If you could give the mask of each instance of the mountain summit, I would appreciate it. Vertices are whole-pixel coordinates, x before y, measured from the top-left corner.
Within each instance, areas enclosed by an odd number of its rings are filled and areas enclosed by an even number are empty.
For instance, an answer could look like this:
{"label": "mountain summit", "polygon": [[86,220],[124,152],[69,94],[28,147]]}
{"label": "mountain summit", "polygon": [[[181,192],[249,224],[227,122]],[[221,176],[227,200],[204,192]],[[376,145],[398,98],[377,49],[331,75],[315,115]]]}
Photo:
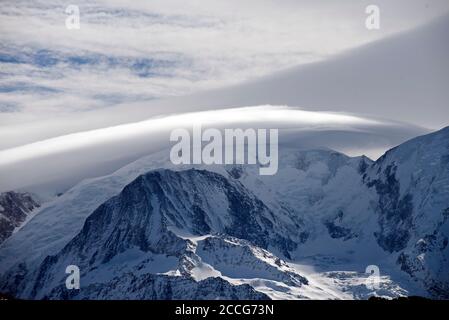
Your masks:
{"label": "mountain summit", "polygon": [[[146,157],[106,177],[85,181],[43,208],[33,219],[4,243],[0,249],[1,291],[21,298],[92,299],[142,298],[147,299],[269,299],[363,299],[373,295],[392,297],[407,295],[422,295],[435,298],[449,298],[449,247],[449,127],[437,132],[413,139],[389,151],[375,162],[365,157],[352,158],[328,149],[305,150],[282,148],[278,173],[273,176],[259,176],[257,166],[175,166],[168,163],[162,154]],[[81,272],[81,289],[73,291],[65,289],[66,265],[77,265]],[[372,288],[366,285],[366,269],[375,265],[380,271],[378,287]]]}

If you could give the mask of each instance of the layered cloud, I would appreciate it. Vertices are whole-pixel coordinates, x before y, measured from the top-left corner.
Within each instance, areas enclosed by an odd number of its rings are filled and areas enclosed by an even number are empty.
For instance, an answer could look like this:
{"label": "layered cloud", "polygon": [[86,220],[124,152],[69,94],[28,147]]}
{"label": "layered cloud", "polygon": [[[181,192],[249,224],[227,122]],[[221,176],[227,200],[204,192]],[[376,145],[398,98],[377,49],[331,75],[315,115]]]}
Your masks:
{"label": "layered cloud", "polygon": [[280,144],[302,149],[304,148],[329,147],[354,156],[364,154],[376,158],[389,148],[417,135],[424,133],[423,129],[398,123],[364,118],[346,114],[314,112],[279,106],[261,106],[187,113],[153,118],[143,121],[99,129],[74,133],[40,141],[0,151],[0,191],[24,188],[38,192],[48,192],[53,194],[64,190],[85,178],[107,174],[144,155],[166,150],[168,157],[170,144],[169,139],[171,130],[178,128],[192,129],[193,125],[200,125],[204,128],[210,127],[219,128],[275,128],[280,130]]}
{"label": "layered cloud", "polygon": [[[175,127],[191,125],[193,120],[201,119],[207,126],[222,127],[241,126],[280,128],[284,138],[294,132],[294,141],[304,147],[327,146],[353,155],[366,154],[375,158],[387,149],[425,131],[417,127],[365,117],[327,112],[313,112],[276,106],[221,110],[230,107],[268,104],[297,106],[325,111],[348,111],[393,118],[396,100],[382,93],[366,108],[360,108],[381,83],[394,93],[395,83],[382,80],[391,76],[406,77],[408,68],[395,68],[411,60],[403,59],[401,50],[397,51],[394,59],[401,59],[402,63],[388,62],[389,73],[382,73],[371,82],[360,81],[358,68],[367,65],[380,70],[377,65],[363,62],[366,57],[389,60],[388,50],[376,51],[379,46],[350,50],[359,46],[423,24],[449,11],[448,0],[390,1],[376,0],[381,9],[381,30],[370,31],[365,28],[365,7],[372,2],[355,0],[332,2],[328,1],[220,0],[89,1],[81,0],[71,3],[63,1],[18,1],[2,1],[0,15],[0,191],[22,188],[53,192],[62,191],[84,178],[106,174],[143,155],[167,148],[169,131]],[[445,72],[440,63],[427,70],[425,64],[420,65],[427,75],[421,82],[405,81],[404,92],[410,91],[408,84],[439,85],[423,96],[419,89],[408,99],[416,103],[443,90],[434,76]],[[65,8],[70,4],[80,6],[81,29],[67,30]],[[255,82],[247,82],[282,69],[289,69],[284,76],[278,74]],[[197,91],[206,91],[196,95],[184,96]],[[304,90],[298,94],[299,82]],[[349,54],[336,57],[347,50]]]}
{"label": "layered cloud", "polygon": [[236,83],[296,65],[324,59],[338,52],[420,24],[449,9],[446,1],[395,1],[377,1],[382,9],[382,29],[372,33],[364,27],[366,1],[344,1],[337,4],[326,1],[226,1],[222,0],[202,1],[161,0],[153,1],[91,1],[81,0],[69,3],[80,7],[81,30],[68,30],[65,26],[65,9],[70,4],[64,1],[20,1],[3,1],[0,10],[0,113],[16,112],[30,114],[37,117],[105,107],[124,102],[140,101],[188,93]]}

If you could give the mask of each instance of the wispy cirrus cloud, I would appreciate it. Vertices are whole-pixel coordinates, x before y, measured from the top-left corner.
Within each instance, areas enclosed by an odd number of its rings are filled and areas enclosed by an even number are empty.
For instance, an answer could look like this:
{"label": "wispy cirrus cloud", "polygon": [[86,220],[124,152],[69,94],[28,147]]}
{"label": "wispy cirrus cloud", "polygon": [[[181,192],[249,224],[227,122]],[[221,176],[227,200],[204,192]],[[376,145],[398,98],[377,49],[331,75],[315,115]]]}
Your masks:
{"label": "wispy cirrus cloud", "polygon": [[378,1],[385,13],[382,30],[375,33],[367,31],[364,27],[366,1],[347,1],[334,4],[328,2],[253,0],[243,2],[231,0],[191,1],[171,0],[157,1],[93,1],[79,0],[69,3],[79,6],[81,15],[81,30],[67,30],[65,24],[67,2],[58,0],[46,1],[3,1],[0,10],[0,112],[18,112],[37,115],[62,113],[99,108],[129,101],[138,101],[183,94],[223,86],[259,76],[284,68],[325,58],[341,51],[424,22],[448,8],[444,1],[432,0],[430,7],[427,1],[417,1],[411,4],[407,1]]}

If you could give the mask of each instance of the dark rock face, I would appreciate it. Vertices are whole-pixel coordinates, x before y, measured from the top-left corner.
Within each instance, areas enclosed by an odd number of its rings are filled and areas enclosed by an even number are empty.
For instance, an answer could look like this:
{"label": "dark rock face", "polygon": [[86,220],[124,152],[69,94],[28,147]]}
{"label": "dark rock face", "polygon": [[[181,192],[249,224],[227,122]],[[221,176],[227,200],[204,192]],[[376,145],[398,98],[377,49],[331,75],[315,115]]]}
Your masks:
{"label": "dark rock face", "polygon": [[442,299],[449,299],[449,252],[448,248],[449,230],[448,212],[449,200],[449,166],[447,160],[449,153],[449,127],[432,134],[413,139],[389,151],[372,166],[364,179],[368,186],[373,187],[379,198],[376,211],[378,215],[379,231],[375,233],[378,244],[386,251],[391,253],[400,269],[409,275],[412,281],[421,284],[431,297]]}
{"label": "dark rock face", "polygon": [[394,165],[388,165],[380,175],[379,179],[373,180],[366,183],[370,187],[374,187],[379,197],[379,201],[377,209],[379,215],[378,222],[379,220],[380,231],[375,234],[379,245],[385,250],[389,252],[397,252],[405,248],[410,238],[410,230],[412,226],[412,218],[413,208],[412,195],[408,194],[400,197],[400,184],[395,175],[397,167]]}
{"label": "dark rock face", "polygon": [[336,216],[331,220],[324,221],[324,224],[328,230],[329,235],[333,238],[338,239],[342,238],[343,240],[347,240],[352,238],[355,237],[355,236],[350,228],[344,227],[340,225],[342,222],[344,214],[343,211],[339,210]]}
{"label": "dark rock face", "polygon": [[364,156],[362,156],[359,163],[358,168],[359,173],[362,175],[365,173],[368,168],[372,163],[372,160],[371,160]]}
{"label": "dark rock face", "polygon": [[21,193],[10,191],[11,192],[0,193],[0,244],[5,240],[11,235],[15,228],[19,227],[25,220],[28,214],[35,208],[39,207],[39,203],[28,193]]}
{"label": "dark rock face", "polygon": [[[193,267],[192,262],[191,243],[172,232],[168,226],[174,226],[181,229],[188,227],[189,232],[200,236],[208,233],[225,234],[247,240],[253,245],[264,248],[270,243],[276,243],[280,250],[287,250],[294,242],[286,238],[277,231],[270,219],[273,215],[264,204],[248,191],[237,181],[230,181],[218,174],[202,170],[191,169],[185,171],[157,170],[140,176],[124,188],[122,192],[104,203],[87,218],[81,231],[56,256],[48,256],[41,264],[30,294],[31,298],[64,298],[67,293],[62,282],[65,262],[76,265],[87,273],[109,262],[115,257],[129,249],[137,248],[143,253],[175,257],[181,261],[179,267],[186,275]],[[101,298],[110,298],[109,292],[115,292],[121,298],[119,287],[125,284],[130,297],[137,294],[139,298],[150,299],[179,299],[183,298],[202,299],[221,297],[228,299],[236,298],[255,299],[262,299],[267,297],[256,292],[249,286],[234,286],[221,279],[208,279],[198,282],[171,276],[165,277],[147,274],[141,277],[130,275],[108,282],[101,287],[91,286],[83,289],[83,297],[93,297],[101,291]],[[200,291],[197,296],[181,293],[177,295],[173,291],[181,292],[179,286],[193,286],[193,292]],[[300,284],[306,280],[298,277],[296,281]],[[48,288],[59,288],[59,290],[48,292]],[[142,287],[142,282],[148,282],[148,287]],[[220,199],[225,200],[225,205],[220,204]],[[292,281],[286,273],[285,277]]]}
{"label": "dark rock face", "polygon": [[[447,209],[442,214],[443,218],[432,234],[428,234],[422,237],[411,249],[406,252],[402,252],[398,257],[396,262],[399,267],[414,279],[422,277],[426,287],[430,294],[441,299],[449,299],[449,284],[447,272],[444,270],[449,270],[449,260],[447,256],[448,238],[447,233]],[[439,261],[434,263],[433,269],[428,268],[421,257],[437,257]],[[441,272],[446,275],[444,277],[439,274]]]}
{"label": "dark rock face", "polygon": [[215,299],[226,300],[271,300],[268,296],[255,290],[250,286],[246,284],[240,285],[232,285],[228,282],[220,278],[211,277],[201,281],[196,281],[188,277],[176,277],[164,275],[145,274],[138,277],[130,272],[120,277],[115,278],[105,284],[95,284],[85,287],[81,290],[68,291],[62,286],[58,286],[48,295],[43,299],[95,299],[95,297],[103,299],[124,299],[147,300],[211,300]]}
{"label": "dark rock face", "polygon": [[333,222],[332,221],[328,221],[324,223],[328,230],[330,236],[335,239],[343,238],[345,240],[350,239],[352,235],[351,229],[343,227],[337,225]]}

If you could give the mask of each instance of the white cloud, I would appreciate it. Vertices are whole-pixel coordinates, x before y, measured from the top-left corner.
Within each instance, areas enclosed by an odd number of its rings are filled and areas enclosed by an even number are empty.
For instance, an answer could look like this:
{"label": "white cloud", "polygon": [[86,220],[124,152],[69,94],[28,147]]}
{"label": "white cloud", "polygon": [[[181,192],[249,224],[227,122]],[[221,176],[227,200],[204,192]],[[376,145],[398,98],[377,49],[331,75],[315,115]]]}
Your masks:
{"label": "white cloud", "polygon": [[106,174],[144,155],[167,149],[170,145],[169,141],[170,131],[175,128],[191,129],[194,124],[200,124],[204,127],[223,128],[276,128],[280,130],[280,143],[304,148],[327,147],[346,152],[350,155],[359,155],[363,153],[376,158],[387,149],[424,132],[418,128],[396,123],[358,117],[353,115],[307,111],[279,106],[261,106],[232,109],[226,109],[178,114],[161,117],[156,117],[143,121],[60,136],[0,151],[0,191],[22,188],[41,192],[50,190],[54,192],[64,190],[82,179]]}
{"label": "white cloud", "polygon": [[[67,1],[2,1],[0,10],[0,183],[1,190],[48,184],[54,189],[64,189],[83,178],[104,174],[144,154],[166,147],[167,131],[174,125],[188,124],[194,118],[207,116],[204,120],[210,124],[225,125],[228,118],[241,125],[267,125],[286,128],[299,128],[314,135],[301,140],[301,134],[295,131],[295,139],[304,144],[309,137],[312,145],[326,145],[351,154],[367,153],[374,157],[386,149],[423,131],[415,127],[375,121],[353,116],[270,108],[221,110],[210,113],[179,114],[208,108],[231,107],[236,104],[223,105],[223,100],[213,97],[213,105],[198,105],[194,97],[148,102],[161,97],[174,96],[233,84],[297,65],[332,57],[338,53],[406,29],[410,29],[448,11],[448,0],[416,1],[375,1],[381,6],[382,22],[380,32],[369,32],[364,26],[366,1],[352,0],[342,1],[206,0],[98,1],[76,0],[81,12],[81,30],[67,30],[65,26]],[[137,119],[169,113],[177,114],[136,123]],[[320,88],[319,75],[313,74],[315,90]],[[269,103],[262,101],[238,105],[255,105]],[[326,103],[327,110],[335,110],[337,106]],[[311,107],[312,103],[302,103],[303,107]],[[254,98],[265,96],[257,91]]]}
{"label": "white cloud", "polygon": [[[67,1],[48,1],[3,1],[0,10],[0,63],[2,70],[0,77],[0,104],[9,106],[0,110],[9,111],[16,105],[18,111],[33,114],[51,114],[104,107],[122,102],[143,100],[182,94],[226,85],[264,75],[280,69],[325,58],[341,51],[417,25],[448,9],[447,1],[432,0],[426,8],[427,1],[393,1],[378,1],[382,8],[383,26],[380,32],[368,32],[364,27],[364,7],[367,1],[341,1],[337,3],[326,1],[294,1],[252,0],[246,1],[212,0],[93,1],[79,0],[74,3],[81,8],[81,30],[69,30],[65,28],[65,9]],[[18,62],[5,62],[10,58],[17,58]]]}

